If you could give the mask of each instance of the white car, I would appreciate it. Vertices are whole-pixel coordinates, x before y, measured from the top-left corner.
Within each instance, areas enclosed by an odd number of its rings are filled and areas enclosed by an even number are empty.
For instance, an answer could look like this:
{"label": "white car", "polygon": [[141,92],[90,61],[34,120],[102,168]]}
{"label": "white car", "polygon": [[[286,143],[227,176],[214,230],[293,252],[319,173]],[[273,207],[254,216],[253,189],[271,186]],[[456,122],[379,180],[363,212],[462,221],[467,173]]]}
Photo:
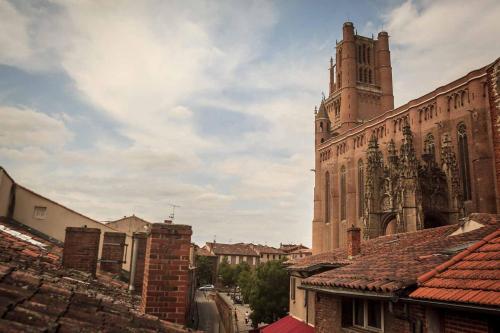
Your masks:
{"label": "white car", "polygon": [[198,291],[199,290],[202,291],[211,291],[215,290],[215,289],[214,285],[206,285],[199,287]]}

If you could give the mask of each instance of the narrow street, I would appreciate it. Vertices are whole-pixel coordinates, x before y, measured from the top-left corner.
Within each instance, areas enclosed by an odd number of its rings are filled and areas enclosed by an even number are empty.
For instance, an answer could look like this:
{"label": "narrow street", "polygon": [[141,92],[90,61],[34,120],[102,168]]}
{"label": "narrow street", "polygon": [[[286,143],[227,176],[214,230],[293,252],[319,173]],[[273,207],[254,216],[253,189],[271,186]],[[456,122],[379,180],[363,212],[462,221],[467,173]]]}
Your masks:
{"label": "narrow street", "polygon": [[215,303],[213,299],[214,293],[206,291],[197,291],[195,300],[198,306],[199,322],[198,329],[208,333],[225,333],[224,327],[219,322],[219,316],[217,308]]}
{"label": "narrow street", "polygon": [[234,304],[234,303],[229,296],[225,293],[220,293],[221,295],[228,303],[233,305],[233,310],[236,311],[237,322],[238,328],[238,332],[247,332],[252,328],[250,320],[246,324],[245,319],[247,313],[250,315],[251,311],[248,305],[238,304]]}

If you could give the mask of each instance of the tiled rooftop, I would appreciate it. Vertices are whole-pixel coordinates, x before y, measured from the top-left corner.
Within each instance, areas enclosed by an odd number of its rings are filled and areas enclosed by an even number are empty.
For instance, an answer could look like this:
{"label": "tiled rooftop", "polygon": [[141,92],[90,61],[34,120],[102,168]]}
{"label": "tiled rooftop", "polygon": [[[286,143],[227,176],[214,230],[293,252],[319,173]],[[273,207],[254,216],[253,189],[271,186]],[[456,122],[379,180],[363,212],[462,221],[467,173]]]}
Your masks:
{"label": "tiled rooftop", "polygon": [[126,289],[127,285],[107,274],[99,273],[96,280],[88,274],[76,271],[63,269],[61,265],[62,248],[30,233],[24,229],[1,221],[0,239],[0,332],[97,332],[187,332],[187,330],[177,325],[162,321],[155,317],[139,313],[136,309],[140,298],[129,295]]}
{"label": "tiled rooftop", "polygon": [[322,254],[295,260],[289,269],[305,269],[310,266],[320,263],[337,264],[343,266],[320,274],[314,275],[304,280],[302,284],[325,288],[343,288],[392,293],[409,286],[416,284],[417,277],[450,259],[452,248],[461,246],[481,239],[499,227],[499,220],[497,216],[485,214],[473,214],[470,218],[484,226],[480,228],[455,235],[450,235],[459,228],[457,224],[409,233],[398,234],[376,238],[361,243],[361,253],[349,260],[344,249],[338,249],[328,254]]}
{"label": "tiled rooftop", "polygon": [[467,249],[429,272],[419,277],[418,282],[420,287],[409,295],[414,298],[462,303],[469,303],[493,306],[500,306],[500,229],[497,230],[471,246]]}
{"label": "tiled rooftop", "polygon": [[281,254],[285,253],[283,251],[276,248],[270,246],[257,244],[258,245],[252,244],[249,245],[259,254]]}
{"label": "tiled rooftop", "polygon": [[229,255],[252,256],[258,256],[257,252],[251,248],[248,244],[240,243],[233,244],[213,243],[207,243],[207,245],[215,255]]}

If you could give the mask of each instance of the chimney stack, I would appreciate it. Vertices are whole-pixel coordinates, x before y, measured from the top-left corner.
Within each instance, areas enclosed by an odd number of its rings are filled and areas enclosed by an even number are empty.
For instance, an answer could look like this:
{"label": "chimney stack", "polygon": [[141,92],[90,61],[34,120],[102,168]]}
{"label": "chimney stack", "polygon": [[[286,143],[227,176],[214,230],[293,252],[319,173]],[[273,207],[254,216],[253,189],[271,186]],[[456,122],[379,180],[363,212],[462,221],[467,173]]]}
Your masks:
{"label": "chimney stack", "polygon": [[143,286],[140,310],[145,313],[157,316],[161,319],[180,324],[185,324],[188,304],[189,264],[190,247],[192,231],[191,226],[185,225],[158,223],[153,223],[151,227],[147,240]]}
{"label": "chimney stack", "polygon": [[110,272],[118,275],[121,271],[122,265],[124,261],[124,255],[126,234],[118,232],[105,232],[104,234],[102,252],[101,257],[100,270]]}
{"label": "chimney stack", "polygon": [[347,231],[347,250],[348,258],[351,259],[355,256],[359,254],[361,249],[361,229],[352,225]]}
{"label": "chimney stack", "polygon": [[89,273],[94,277],[96,276],[97,265],[101,230],[97,228],[77,227],[67,227],[66,230],[62,262],[64,268],[74,269]]}

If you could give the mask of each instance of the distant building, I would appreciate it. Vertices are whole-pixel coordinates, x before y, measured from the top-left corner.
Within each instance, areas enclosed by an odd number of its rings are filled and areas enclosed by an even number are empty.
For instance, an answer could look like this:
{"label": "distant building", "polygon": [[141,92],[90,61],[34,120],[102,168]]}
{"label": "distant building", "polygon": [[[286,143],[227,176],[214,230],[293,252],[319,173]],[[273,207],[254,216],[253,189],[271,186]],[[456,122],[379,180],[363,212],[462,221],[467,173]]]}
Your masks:
{"label": "distant building", "polygon": [[282,251],[288,259],[293,259],[302,258],[307,256],[312,255],[312,250],[305,246],[301,244],[280,244],[280,251]]}
{"label": "distant building", "polygon": [[259,259],[260,263],[263,263],[274,260],[280,260],[286,258],[287,258],[285,252],[279,249],[270,246],[264,245],[259,245],[249,244],[250,247],[259,255]]}
{"label": "distant building", "polygon": [[152,223],[145,220],[134,215],[130,216],[124,216],[123,218],[113,221],[109,221],[105,222],[106,225],[118,231],[124,232],[130,235],[136,232],[146,232],[149,227]]}
{"label": "distant building", "polygon": [[217,243],[213,243],[207,242],[205,247],[208,251],[217,256],[217,260],[219,264],[223,262],[224,258],[227,258],[229,264],[233,265],[237,265],[242,262],[246,262],[252,267],[256,267],[259,263],[260,256],[254,249],[247,244],[243,243],[229,244]]}

